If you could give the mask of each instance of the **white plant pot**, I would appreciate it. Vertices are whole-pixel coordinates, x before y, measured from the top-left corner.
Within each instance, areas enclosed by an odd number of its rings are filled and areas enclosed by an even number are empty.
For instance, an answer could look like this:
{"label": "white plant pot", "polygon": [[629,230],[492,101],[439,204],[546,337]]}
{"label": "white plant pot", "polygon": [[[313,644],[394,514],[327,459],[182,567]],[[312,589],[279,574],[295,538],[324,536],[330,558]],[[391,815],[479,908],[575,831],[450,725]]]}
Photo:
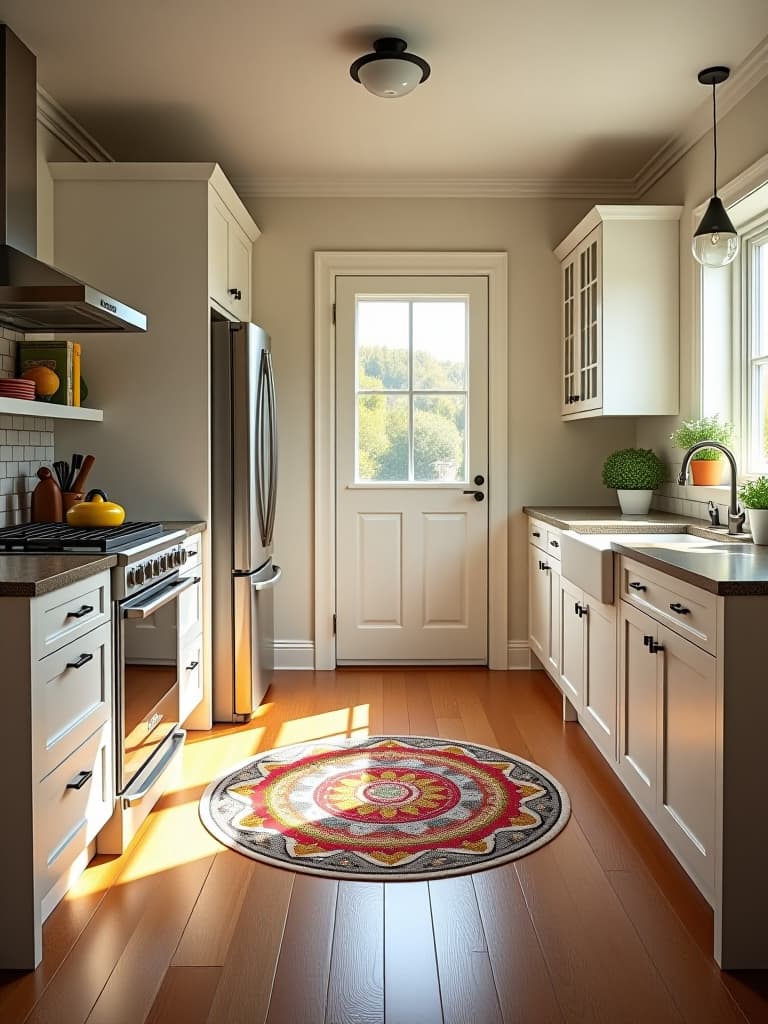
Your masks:
{"label": "white plant pot", "polygon": [[768,545],[768,509],[756,509],[748,508],[750,530],[752,534],[753,542],[759,545]]}
{"label": "white plant pot", "polygon": [[643,515],[648,513],[653,494],[653,490],[617,490],[617,493],[621,510],[624,515]]}

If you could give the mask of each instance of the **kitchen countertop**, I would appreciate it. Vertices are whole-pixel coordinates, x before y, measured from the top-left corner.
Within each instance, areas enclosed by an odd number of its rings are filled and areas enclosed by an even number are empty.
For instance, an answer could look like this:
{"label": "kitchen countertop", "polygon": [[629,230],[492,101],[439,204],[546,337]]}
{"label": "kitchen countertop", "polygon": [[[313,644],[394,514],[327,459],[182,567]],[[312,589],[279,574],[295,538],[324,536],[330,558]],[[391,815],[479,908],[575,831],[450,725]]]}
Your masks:
{"label": "kitchen countertop", "polygon": [[[668,513],[651,511],[646,516],[623,516],[618,508],[560,507],[526,507],[522,510],[530,516],[561,529],[587,534],[637,534],[637,538],[610,542],[612,550],[710,592],[724,596],[768,595],[768,547],[753,545],[749,533],[730,537],[724,529],[713,530],[700,520]],[[729,545],[719,552],[716,546],[691,548],[674,546],[675,533],[688,533]],[[658,542],[643,545],[642,533],[670,533],[670,547],[660,546]]]}
{"label": "kitchen countertop", "polygon": [[186,531],[187,537],[204,532],[207,528],[207,523],[204,521],[163,521],[163,525],[166,530],[177,530],[181,529]]}
{"label": "kitchen countertop", "polygon": [[0,556],[0,597],[36,597],[61,588],[117,565],[117,556],[113,554],[74,555],[70,554],[42,554],[38,555],[14,553]]}

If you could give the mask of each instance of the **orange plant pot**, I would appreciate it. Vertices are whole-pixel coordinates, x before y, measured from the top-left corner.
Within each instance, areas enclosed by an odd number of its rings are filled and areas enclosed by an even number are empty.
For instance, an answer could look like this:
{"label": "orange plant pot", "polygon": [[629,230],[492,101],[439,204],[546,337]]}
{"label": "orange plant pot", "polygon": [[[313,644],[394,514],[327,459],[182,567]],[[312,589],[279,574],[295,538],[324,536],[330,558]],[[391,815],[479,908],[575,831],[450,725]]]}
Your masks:
{"label": "orange plant pot", "polygon": [[694,485],[713,486],[718,486],[722,480],[723,463],[721,457],[716,460],[712,460],[692,459],[691,464],[692,480]]}

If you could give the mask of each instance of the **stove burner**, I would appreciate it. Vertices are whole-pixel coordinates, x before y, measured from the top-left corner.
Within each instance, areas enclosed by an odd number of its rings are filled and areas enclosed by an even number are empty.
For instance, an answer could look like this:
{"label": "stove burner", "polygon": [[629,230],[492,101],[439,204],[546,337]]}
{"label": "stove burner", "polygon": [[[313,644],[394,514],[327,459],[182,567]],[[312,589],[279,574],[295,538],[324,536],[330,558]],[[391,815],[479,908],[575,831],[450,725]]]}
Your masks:
{"label": "stove burner", "polygon": [[139,523],[127,522],[118,527],[88,528],[75,528],[63,523],[30,523],[0,529],[0,551],[24,551],[34,553],[87,550],[104,552],[117,551],[133,547],[136,543],[162,535],[164,531],[161,523]]}

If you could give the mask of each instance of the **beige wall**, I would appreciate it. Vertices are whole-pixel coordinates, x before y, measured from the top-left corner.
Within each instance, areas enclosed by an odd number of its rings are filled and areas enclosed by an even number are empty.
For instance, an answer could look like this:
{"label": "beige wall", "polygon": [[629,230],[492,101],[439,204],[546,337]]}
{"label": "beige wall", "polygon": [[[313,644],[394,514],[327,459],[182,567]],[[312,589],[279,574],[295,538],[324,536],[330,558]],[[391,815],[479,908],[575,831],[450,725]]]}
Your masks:
{"label": "beige wall", "polygon": [[527,567],[522,504],[613,503],[600,481],[600,466],[605,455],[615,447],[634,443],[634,420],[561,422],[559,412],[559,271],[552,250],[592,205],[589,201],[520,200],[262,199],[247,203],[263,233],[254,249],[255,317],[273,336],[281,431],[281,460],[276,555],[284,570],[284,580],[277,592],[276,635],[282,641],[303,641],[313,639],[313,253],[317,250],[428,250],[507,251],[509,255],[509,505],[512,542],[510,548],[510,642],[527,639]]}
{"label": "beige wall", "polygon": [[[709,131],[642,199],[648,203],[685,203],[685,208],[681,218],[681,325],[680,343],[681,417],[699,416],[699,384],[694,367],[694,347],[700,343],[693,335],[693,284],[699,269],[691,254],[691,237],[693,229],[693,210],[712,194],[712,135]],[[718,184],[727,183],[768,152],[768,78],[766,78],[733,109],[718,125]],[[680,463],[680,454],[671,447],[668,438],[678,421],[678,417],[638,420],[637,444],[655,448],[674,463]]]}
{"label": "beige wall", "polygon": [[37,252],[38,258],[49,263],[53,262],[54,241],[53,236],[53,183],[48,167],[48,162],[59,161],[70,161],[79,159],[45,127],[38,122],[37,127]]}

